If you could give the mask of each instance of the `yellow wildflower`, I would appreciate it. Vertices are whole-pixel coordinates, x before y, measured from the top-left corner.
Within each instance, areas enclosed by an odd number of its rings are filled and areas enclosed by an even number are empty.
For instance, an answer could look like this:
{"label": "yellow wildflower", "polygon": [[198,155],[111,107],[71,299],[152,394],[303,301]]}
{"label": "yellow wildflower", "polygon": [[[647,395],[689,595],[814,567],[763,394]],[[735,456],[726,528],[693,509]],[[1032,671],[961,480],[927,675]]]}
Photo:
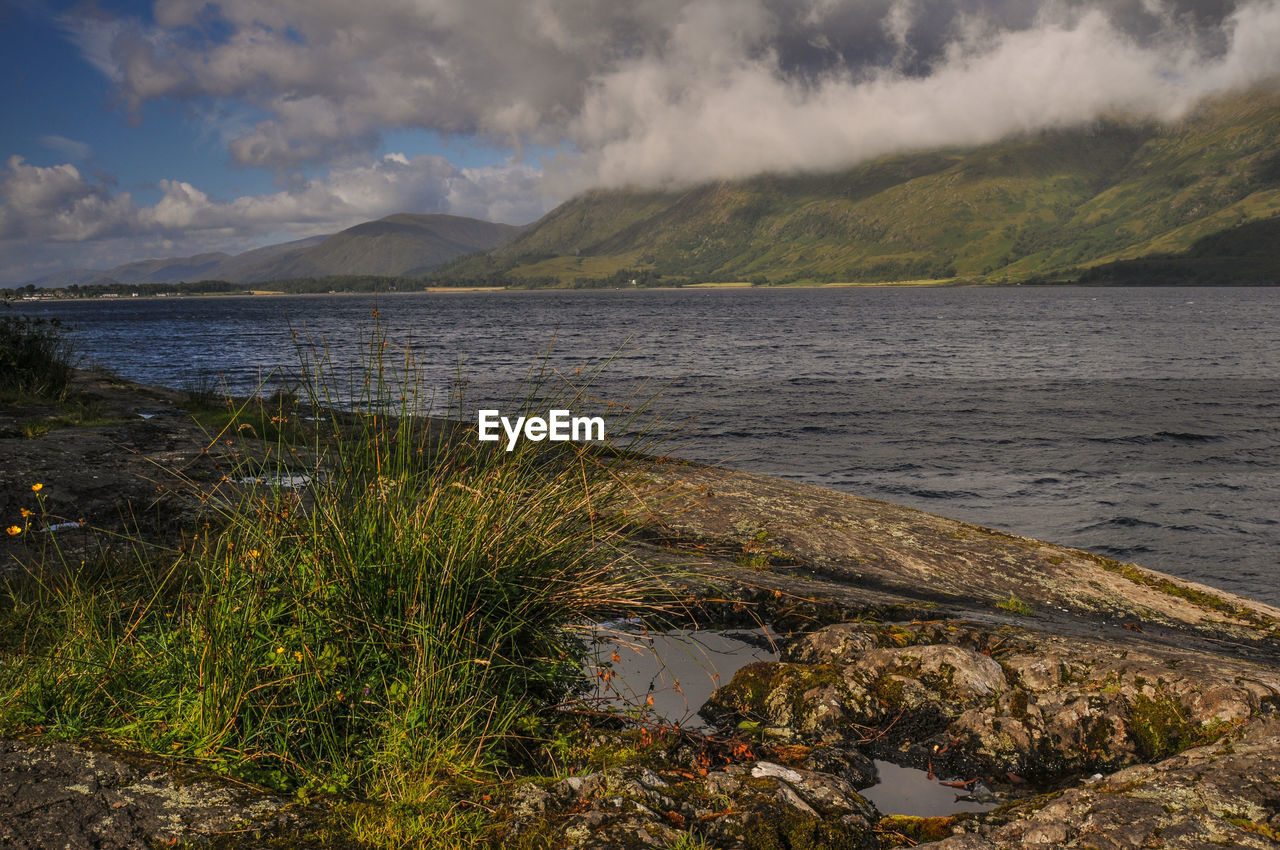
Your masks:
{"label": "yellow wildflower", "polygon": [[33,492],[39,492],[43,487],[43,483],[34,483],[31,488]]}
{"label": "yellow wildflower", "polygon": [[300,663],[303,659],[303,654],[299,651],[294,651],[295,660]]}
{"label": "yellow wildflower", "polygon": [[285,649],[282,645],[281,647],[277,647],[275,651],[277,655],[285,653]]}
{"label": "yellow wildflower", "polygon": [[33,512],[27,509],[23,508],[20,511],[22,517],[27,518],[33,515]]}
{"label": "yellow wildflower", "polygon": [[22,528],[16,525],[11,526],[7,527],[7,533],[12,536],[15,536],[22,533]]}
{"label": "yellow wildflower", "polygon": [[251,549],[249,553],[249,558],[258,558],[260,554],[259,550],[255,549]]}

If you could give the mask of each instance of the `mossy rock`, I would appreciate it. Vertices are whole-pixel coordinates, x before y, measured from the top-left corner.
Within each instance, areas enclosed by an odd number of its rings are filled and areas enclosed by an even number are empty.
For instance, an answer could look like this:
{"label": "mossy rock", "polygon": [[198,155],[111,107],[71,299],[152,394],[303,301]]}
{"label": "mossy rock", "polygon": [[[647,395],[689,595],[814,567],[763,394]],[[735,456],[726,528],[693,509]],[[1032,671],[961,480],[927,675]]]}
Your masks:
{"label": "mossy rock", "polygon": [[826,664],[813,665],[778,662],[757,662],[741,668],[730,683],[715,692],[701,711],[704,716],[722,726],[740,722],[790,727],[803,726],[816,706],[806,697],[821,689],[834,689],[844,703],[851,695],[839,666]]}
{"label": "mossy rock", "polygon": [[924,817],[901,815],[892,815],[882,818],[877,827],[881,842],[881,847],[891,847],[914,846],[918,844],[939,841],[949,837],[955,833],[957,825],[969,817],[968,815],[956,815],[937,817]]}
{"label": "mossy rock", "polygon": [[1231,724],[1216,722],[1201,724],[1189,719],[1185,708],[1178,699],[1160,689],[1153,698],[1139,692],[1132,700],[1127,720],[1130,734],[1140,755],[1148,761],[1156,761],[1217,739],[1231,729]]}
{"label": "mossy rock", "polygon": [[847,823],[843,820],[823,819],[788,810],[767,810],[750,819],[742,837],[742,846],[749,850],[846,850],[878,847],[879,843],[872,831],[859,822]]}

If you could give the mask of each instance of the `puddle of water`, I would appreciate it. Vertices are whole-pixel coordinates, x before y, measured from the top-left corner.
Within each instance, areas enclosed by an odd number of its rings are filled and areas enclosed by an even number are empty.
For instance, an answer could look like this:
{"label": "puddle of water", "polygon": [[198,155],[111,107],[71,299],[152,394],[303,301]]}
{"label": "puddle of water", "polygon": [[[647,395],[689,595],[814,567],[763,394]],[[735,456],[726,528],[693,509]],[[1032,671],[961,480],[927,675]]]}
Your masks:
{"label": "puddle of water", "polygon": [[632,624],[603,624],[595,630],[586,667],[587,675],[594,680],[594,692],[586,698],[594,705],[624,713],[635,711],[652,720],[692,729],[705,729],[709,726],[697,713],[715,689],[729,682],[736,671],[747,664],[758,661],[774,661],[778,658],[772,635],[762,628],[729,630],[675,630],[659,633],[642,631]]}
{"label": "puddle of water", "polygon": [[301,488],[311,481],[311,476],[306,474],[298,474],[275,473],[266,475],[250,476],[236,479],[235,483],[241,485],[263,484],[275,487]]}
{"label": "puddle of water", "polygon": [[858,793],[872,803],[883,815],[904,815],[924,817],[944,816],[964,812],[977,812],[988,811],[998,806],[998,802],[976,802],[956,799],[968,793],[966,789],[946,786],[937,779],[930,779],[927,771],[899,766],[882,760],[875,760],[879,780],[877,784]]}

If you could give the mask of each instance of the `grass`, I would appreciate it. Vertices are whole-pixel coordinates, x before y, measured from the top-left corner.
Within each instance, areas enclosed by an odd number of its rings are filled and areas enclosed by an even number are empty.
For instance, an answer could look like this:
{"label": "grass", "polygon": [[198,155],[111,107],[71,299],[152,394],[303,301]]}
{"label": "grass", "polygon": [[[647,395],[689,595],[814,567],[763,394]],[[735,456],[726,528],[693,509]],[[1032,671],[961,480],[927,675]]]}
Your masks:
{"label": "grass", "polygon": [[[613,499],[630,476],[629,453],[584,445],[522,443],[509,453],[468,433],[411,415],[420,407],[411,361],[389,364],[387,341],[373,334],[367,367],[346,414],[338,410],[337,374],[317,357],[305,364],[307,404],[246,405],[216,419],[215,440],[244,444],[241,460],[204,499],[214,519],[172,549],[123,538],[102,554],[78,561],[47,535],[27,574],[0,583],[0,729],[37,729],[65,737],[87,735],[185,758],[286,791],[348,793],[386,805],[348,820],[354,837],[385,846],[458,840],[478,829],[471,814],[452,816],[438,790],[517,763],[542,727],[542,716],[580,682],[583,651],[573,627],[599,619],[646,611],[654,585],[623,561]],[[546,375],[537,374],[521,403],[532,411],[549,392]],[[550,406],[575,407],[585,399],[586,381]],[[271,485],[306,465],[308,482],[297,488]]]}
{"label": "grass", "polygon": [[1015,594],[1011,592],[1009,598],[996,603],[996,608],[1021,616],[1032,616],[1035,610],[1031,604],[1021,599]]}
{"label": "grass", "polygon": [[1257,627],[1265,629],[1274,628],[1275,623],[1250,608],[1235,604],[1217,595],[1177,581],[1163,575],[1151,573],[1135,565],[1123,563],[1091,553],[1082,553],[1085,557],[1107,570],[1117,574],[1136,584],[1146,586],[1169,596],[1179,598],[1202,610],[1216,612],[1246,621]]}
{"label": "grass", "polygon": [[[35,411],[35,415],[16,419],[12,425],[0,426],[0,438],[20,437],[26,439],[35,439],[57,430],[76,427],[98,427],[120,424],[128,420],[108,415],[99,403],[70,394],[61,401],[52,403],[53,409]],[[28,405],[43,407],[48,403],[29,397],[15,399],[19,408]]]}
{"label": "grass", "polygon": [[11,401],[47,400],[60,401],[65,397],[73,369],[73,358],[70,344],[63,335],[60,320],[23,316],[0,315],[0,399]]}

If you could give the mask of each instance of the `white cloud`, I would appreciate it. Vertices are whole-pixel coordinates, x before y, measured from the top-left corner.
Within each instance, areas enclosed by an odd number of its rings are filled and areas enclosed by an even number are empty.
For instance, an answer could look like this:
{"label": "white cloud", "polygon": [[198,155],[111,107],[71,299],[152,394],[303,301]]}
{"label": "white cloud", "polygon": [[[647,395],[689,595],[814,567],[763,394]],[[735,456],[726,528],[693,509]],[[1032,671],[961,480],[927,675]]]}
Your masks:
{"label": "white cloud", "polygon": [[[1280,23],[1280,0],[941,0],[655,0],[636,4],[577,0],[372,0],[358,5],[336,0],[285,0],[266,6],[256,0],[157,0],[154,26],[96,16],[65,18],[90,59],[118,84],[124,100],[135,105],[156,97],[212,97],[247,103],[269,115],[231,140],[228,148],[238,163],[284,169],[303,163],[331,162],[376,148],[381,130],[418,127],[445,134],[470,134],[519,149],[524,142],[571,146],[583,152],[582,167],[563,186],[629,182],[665,183],[743,174],[753,169],[828,168],[903,145],[982,141],[1019,129],[1087,120],[1112,109],[1166,117],[1208,91],[1250,83],[1280,71],[1274,35]],[[226,37],[207,35],[211,20]]]}
{"label": "white cloud", "polygon": [[[893,151],[990,142],[1015,132],[1083,124],[1108,113],[1174,119],[1212,91],[1253,85],[1280,75],[1280,3],[1248,4],[1226,21],[1227,49],[1220,55],[1205,56],[1194,39],[1169,34],[1145,44],[1119,28],[1099,9],[1046,20],[1029,29],[991,34],[983,21],[971,20],[924,77],[888,69],[857,75],[837,70],[803,82],[784,76],[775,55],[709,50],[699,34],[673,41],[664,56],[636,58],[595,82],[569,132],[584,154],[562,178],[571,189],[602,185],[667,185],[774,171],[833,169]],[[902,12],[892,11],[887,22],[898,42],[904,32]]]}
{"label": "white cloud", "polygon": [[7,160],[8,173],[0,178],[0,240],[41,239],[56,241],[82,241],[115,235],[128,230],[133,209],[132,200],[127,192],[112,197],[106,188],[86,179],[72,163],[45,167],[28,165],[21,157],[13,156]]}
{"label": "white cloud", "polygon": [[[829,169],[895,150],[990,141],[1013,132],[1082,123],[1114,111],[1171,119],[1204,95],[1280,77],[1280,0],[647,0],[641,4],[590,0],[278,0],[156,0],[152,23],[106,15],[83,5],[60,20],[133,111],[152,99],[190,102],[238,163],[275,169],[286,190],[224,201],[172,174],[158,183],[163,198],[148,207],[91,179],[70,163],[41,169],[12,159],[0,182],[0,236],[11,250],[35,250],[35,239],[67,246],[68,259],[94,241],[173,239],[190,245],[324,232],[396,211],[442,211],[523,223],[570,194],[592,186],[664,186],[761,172]],[[512,163],[464,170],[439,157],[373,156],[384,131],[406,128],[512,146]],[[526,143],[562,150],[543,171],[520,160]],[[81,158],[73,140],[46,141],[73,162]],[[304,165],[323,175],[303,180],[294,169]]]}
{"label": "white cloud", "polygon": [[221,201],[182,180],[162,179],[157,183],[162,198],[152,205],[138,205],[129,192],[116,193],[82,174],[73,164],[35,167],[14,156],[0,175],[0,280],[17,283],[58,268],[106,267],[156,254],[191,254],[209,250],[244,250],[259,244],[331,232],[397,212],[444,212],[512,223],[526,223],[547,211],[549,202],[538,194],[538,172],[529,166],[516,163],[479,169],[458,169],[442,157],[393,155],[333,170],[327,175],[278,192]]}

